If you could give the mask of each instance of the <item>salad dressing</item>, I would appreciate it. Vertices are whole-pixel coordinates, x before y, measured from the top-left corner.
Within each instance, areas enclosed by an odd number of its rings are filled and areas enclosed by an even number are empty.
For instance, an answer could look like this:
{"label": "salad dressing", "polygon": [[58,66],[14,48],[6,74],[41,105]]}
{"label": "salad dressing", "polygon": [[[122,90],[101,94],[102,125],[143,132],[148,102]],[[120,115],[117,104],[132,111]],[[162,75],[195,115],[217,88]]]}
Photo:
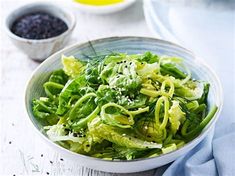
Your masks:
{"label": "salad dressing", "polygon": [[74,0],[75,2],[80,3],[85,5],[100,6],[110,5],[117,4],[125,1],[123,0]]}

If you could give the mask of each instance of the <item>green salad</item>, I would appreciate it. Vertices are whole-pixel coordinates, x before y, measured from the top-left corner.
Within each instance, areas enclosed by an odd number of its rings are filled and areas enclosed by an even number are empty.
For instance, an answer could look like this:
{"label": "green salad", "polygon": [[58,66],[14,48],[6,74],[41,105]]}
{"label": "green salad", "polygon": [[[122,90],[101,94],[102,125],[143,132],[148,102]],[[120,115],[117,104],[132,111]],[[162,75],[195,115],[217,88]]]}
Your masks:
{"label": "green salad", "polygon": [[142,54],[129,55],[124,53],[112,53],[108,55],[89,57],[86,61],[70,56],[62,56],[62,60],[63,68],[52,72],[47,82],[44,83],[45,96],[33,100],[33,111],[34,115],[42,125],[45,132],[49,139],[55,142],[71,151],[81,154],[107,160],[130,160],[138,158],[144,158],[153,157],[173,151],[183,146],[197,136],[212,118],[217,110],[216,106],[207,107],[207,97],[209,90],[209,83],[191,77],[190,69],[183,64],[183,60],[177,57],[159,56],[150,52]]}

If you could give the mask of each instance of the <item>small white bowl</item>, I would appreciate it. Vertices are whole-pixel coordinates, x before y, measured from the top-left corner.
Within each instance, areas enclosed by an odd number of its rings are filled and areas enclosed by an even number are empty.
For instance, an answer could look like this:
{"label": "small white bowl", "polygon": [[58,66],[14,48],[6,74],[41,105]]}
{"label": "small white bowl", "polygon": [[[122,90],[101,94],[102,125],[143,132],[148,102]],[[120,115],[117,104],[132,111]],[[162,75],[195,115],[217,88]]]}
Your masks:
{"label": "small white bowl", "polygon": [[[68,10],[65,9],[59,6],[49,3],[42,2],[39,2],[35,3],[31,3],[23,6],[12,11],[7,17],[5,21],[5,26],[6,32],[15,46],[18,47],[18,48],[32,59],[34,60],[41,61],[45,60],[47,57],[64,47],[67,44],[74,29],[76,24],[75,16]],[[27,39],[20,37],[16,35],[11,31],[11,27],[14,21],[18,18],[26,14],[34,12],[39,12],[37,11],[49,13],[50,14],[61,19],[67,24],[68,28],[65,32],[57,36],[51,38],[45,39],[38,39],[40,40],[32,39]]]}
{"label": "small white bowl", "polygon": [[97,6],[93,5],[87,5],[82,3],[76,2],[73,0],[72,0],[75,7],[79,9],[81,11],[96,14],[107,14],[117,12],[125,9],[134,3],[137,0],[124,0],[123,2],[111,4],[109,5],[101,5]]}

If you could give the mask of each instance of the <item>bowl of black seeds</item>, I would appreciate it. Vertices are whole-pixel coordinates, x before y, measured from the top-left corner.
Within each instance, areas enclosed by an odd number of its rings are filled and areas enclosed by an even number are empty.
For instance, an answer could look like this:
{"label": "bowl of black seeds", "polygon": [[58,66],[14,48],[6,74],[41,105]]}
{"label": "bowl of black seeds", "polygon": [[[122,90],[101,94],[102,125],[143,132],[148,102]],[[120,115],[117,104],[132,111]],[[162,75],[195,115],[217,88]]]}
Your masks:
{"label": "bowl of black seeds", "polygon": [[19,18],[15,20],[11,27],[11,32],[20,37],[27,39],[33,39],[35,40],[46,39],[58,36],[68,30],[68,26],[67,25],[63,20],[48,13],[37,11],[39,12],[35,12],[26,14]]}
{"label": "bowl of black seeds", "polygon": [[16,9],[10,13],[6,19],[6,31],[8,35],[14,44],[30,58],[35,60],[42,61],[52,54],[61,49],[69,42],[71,34],[75,27],[76,22],[75,17],[70,11],[64,8],[54,4],[42,2],[42,3],[38,2],[36,3],[28,4]]}

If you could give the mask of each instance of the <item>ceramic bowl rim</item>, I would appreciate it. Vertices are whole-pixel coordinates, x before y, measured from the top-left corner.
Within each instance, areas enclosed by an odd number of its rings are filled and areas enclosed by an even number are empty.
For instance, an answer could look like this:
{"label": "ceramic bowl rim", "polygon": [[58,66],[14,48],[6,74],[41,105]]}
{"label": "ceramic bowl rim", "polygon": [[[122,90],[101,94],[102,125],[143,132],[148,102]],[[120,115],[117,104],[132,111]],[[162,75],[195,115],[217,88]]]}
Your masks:
{"label": "ceramic bowl rim", "polygon": [[[33,72],[30,77],[26,85],[24,93],[24,104],[25,110],[28,116],[27,120],[28,119],[32,125],[35,131],[45,140],[53,146],[60,149],[62,151],[66,153],[71,154],[78,157],[83,158],[90,160],[95,160],[98,162],[119,163],[142,162],[146,160],[152,160],[157,159],[161,160],[161,158],[163,158],[172,154],[173,153],[179,153],[185,149],[187,147],[193,146],[195,141],[199,140],[201,138],[203,139],[207,132],[209,132],[214,125],[218,119],[222,109],[223,105],[223,96],[222,85],[217,75],[213,69],[195,55],[189,50],[177,44],[168,41],[155,38],[148,37],[134,36],[114,36],[116,37],[111,37],[101,38],[81,43],[77,43],[69,46],[55,53],[42,62]],[[218,92],[216,92],[218,96],[219,106],[218,104],[218,109],[211,120],[210,121],[199,135],[195,138],[180,148],[171,152],[154,157],[150,158],[141,158],[130,160],[104,160],[100,158],[96,158],[94,157],[88,156],[73,152],[67,149],[52,141],[47,137],[35,126],[33,122],[31,116],[28,112],[27,105],[27,96],[28,86],[33,82],[32,79],[37,71],[39,70],[46,65],[49,61],[54,59],[58,55],[60,55],[69,50],[71,50],[76,47],[80,47],[87,44],[88,42],[97,43],[101,43],[104,41],[111,40],[126,39],[134,39],[151,40],[155,42],[159,42],[175,46],[182,49],[186,52],[193,56],[199,63],[201,65],[209,71],[214,78],[217,84],[218,88]]]}

